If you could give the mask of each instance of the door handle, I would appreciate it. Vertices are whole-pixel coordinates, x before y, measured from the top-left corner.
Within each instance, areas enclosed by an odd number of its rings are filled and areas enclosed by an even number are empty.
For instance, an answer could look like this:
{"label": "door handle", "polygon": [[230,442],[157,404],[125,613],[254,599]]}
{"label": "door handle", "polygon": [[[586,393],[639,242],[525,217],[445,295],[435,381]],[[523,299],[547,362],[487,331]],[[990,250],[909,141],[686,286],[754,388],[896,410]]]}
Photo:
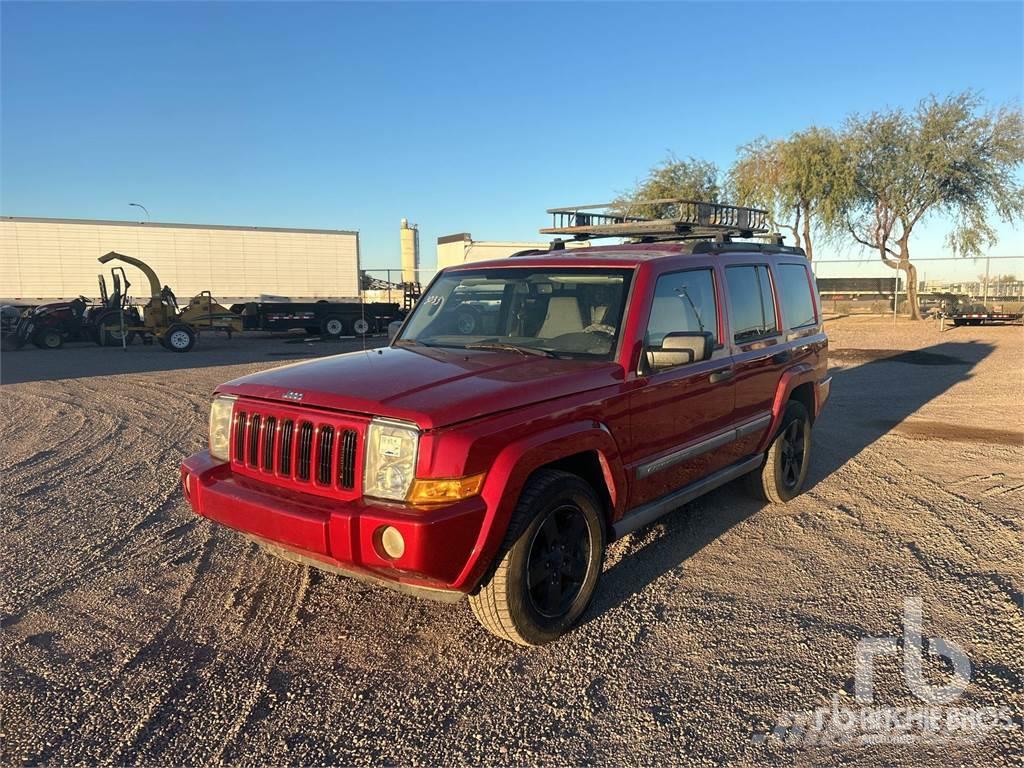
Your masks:
{"label": "door handle", "polygon": [[709,382],[713,384],[731,379],[734,375],[734,371],[731,367],[730,368],[722,369],[712,372],[709,376]]}
{"label": "door handle", "polygon": [[777,353],[771,357],[773,363],[780,364],[789,363],[792,359],[792,352],[789,350],[785,350],[785,351]]}

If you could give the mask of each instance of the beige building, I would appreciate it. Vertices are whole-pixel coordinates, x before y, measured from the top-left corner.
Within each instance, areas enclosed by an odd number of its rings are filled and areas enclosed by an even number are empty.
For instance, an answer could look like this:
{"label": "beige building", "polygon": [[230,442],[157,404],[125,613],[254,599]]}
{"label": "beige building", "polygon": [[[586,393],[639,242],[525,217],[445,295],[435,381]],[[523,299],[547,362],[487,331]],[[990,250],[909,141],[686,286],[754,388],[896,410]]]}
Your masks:
{"label": "beige building", "polygon": [[[256,299],[265,294],[295,299],[354,299],[359,296],[359,239],[356,231],[326,230],[11,217],[1,217],[0,222],[0,302],[37,303],[97,294],[97,274],[110,271],[96,259],[111,250],[142,259],[155,270],[162,283],[170,287],[181,300],[208,289],[222,303]],[[139,271],[126,265],[132,296],[142,300],[148,292],[147,282]]]}
{"label": "beige building", "polygon": [[[531,249],[547,249],[549,244],[544,242],[474,241],[469,233],[460,233],[437,238],[436,256],[438,270],[459,264],[507,257],[519,251]],[[578,243],[570,241],[565,244],[567,248],[580,247],[590,243]]]}

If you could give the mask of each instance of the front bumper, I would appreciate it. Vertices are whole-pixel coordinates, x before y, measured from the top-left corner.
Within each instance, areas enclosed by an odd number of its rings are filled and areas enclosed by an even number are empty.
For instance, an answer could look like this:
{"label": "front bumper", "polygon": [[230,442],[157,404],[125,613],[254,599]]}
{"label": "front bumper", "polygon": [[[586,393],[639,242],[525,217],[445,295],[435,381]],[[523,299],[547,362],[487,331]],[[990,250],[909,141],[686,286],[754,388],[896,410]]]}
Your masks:
{"label": "front bumper", "polygon": [[[430,511],[413,510],[407,506],[367,500],[343,501],[289,491],[233,474],[229,464],[214,461],[205,450],[186,459],[181,466],[182,482],[186,498],[197,513],[292,554],[304,562],[331,570],[340,570],[358,578],[368,578],[441,600],[457,599],[473,586],[457,583],[472,556],[486,511],[486,504],[479,496]],[[396,527],[405,543],[404,552],[397,558],[389,558],[379,544],[383,528]]]}

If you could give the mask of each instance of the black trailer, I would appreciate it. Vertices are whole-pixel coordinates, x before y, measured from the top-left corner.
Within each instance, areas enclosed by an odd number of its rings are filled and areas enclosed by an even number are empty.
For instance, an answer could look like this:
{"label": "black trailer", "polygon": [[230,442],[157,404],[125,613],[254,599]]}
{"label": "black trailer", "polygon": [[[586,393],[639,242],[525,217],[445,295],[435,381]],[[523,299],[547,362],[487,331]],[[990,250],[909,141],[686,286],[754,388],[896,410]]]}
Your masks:
{"label": "black trailer", "polygon": [[1024,318],[1024,314],[992,311],[979,304],[966,307],[952,314],[953,326],[993,324],[1020,323]]}
{"label": "black trailer", "polygon": [[389,322],[404,318],[404,313],[398,303],[374,303],[317,301],[308,303],[294,302],[253,302],[231,305],[231,311],[242,316],[244,331],[287,331],[299,328],[311,334],[318,334],[326,338],[336,338],[344,336],[365,336],[387,331]]}

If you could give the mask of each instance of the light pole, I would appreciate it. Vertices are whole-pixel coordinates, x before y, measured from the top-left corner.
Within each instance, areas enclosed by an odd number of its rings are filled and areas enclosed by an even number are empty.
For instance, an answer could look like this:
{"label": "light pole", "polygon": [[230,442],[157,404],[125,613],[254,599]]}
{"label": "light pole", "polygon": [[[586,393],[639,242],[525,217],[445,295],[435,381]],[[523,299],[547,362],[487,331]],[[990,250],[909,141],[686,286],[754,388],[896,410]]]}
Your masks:
{"label": "light pole", "polygon": [[130,202],[129,205],[130,206],[138,207],[144,211],[147,217],[147,221],[151,220],[150,214],[148,210],[144,205],[134,202]]}

